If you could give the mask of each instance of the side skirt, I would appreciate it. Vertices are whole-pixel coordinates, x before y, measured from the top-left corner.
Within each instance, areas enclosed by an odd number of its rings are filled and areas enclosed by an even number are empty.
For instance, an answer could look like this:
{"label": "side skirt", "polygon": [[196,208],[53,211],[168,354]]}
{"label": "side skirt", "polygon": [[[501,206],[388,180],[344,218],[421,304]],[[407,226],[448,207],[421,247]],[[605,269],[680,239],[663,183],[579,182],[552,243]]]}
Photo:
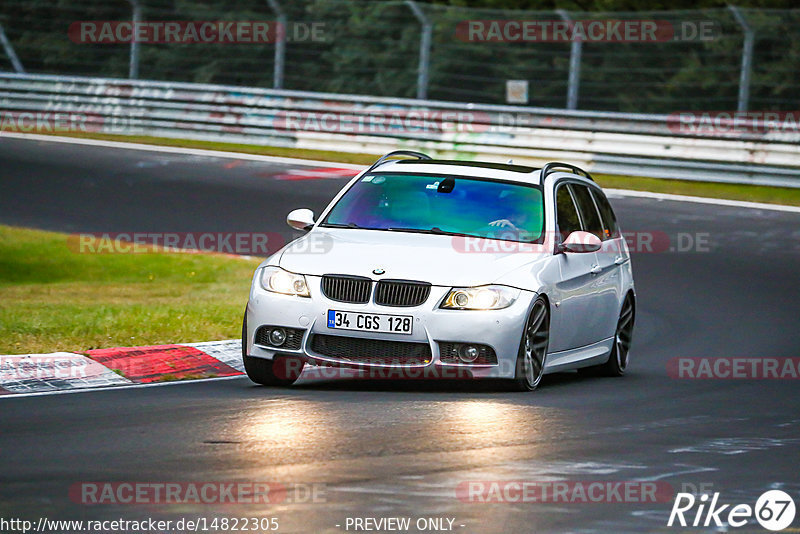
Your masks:
{"label": "side skirt", "polygon": [[545,374],[581,368],[605,363],[609,357],[613,347],[614,338],[610,337],[599,342],[569,350],[556,352],[552,353],[548,353],[545,366]]}

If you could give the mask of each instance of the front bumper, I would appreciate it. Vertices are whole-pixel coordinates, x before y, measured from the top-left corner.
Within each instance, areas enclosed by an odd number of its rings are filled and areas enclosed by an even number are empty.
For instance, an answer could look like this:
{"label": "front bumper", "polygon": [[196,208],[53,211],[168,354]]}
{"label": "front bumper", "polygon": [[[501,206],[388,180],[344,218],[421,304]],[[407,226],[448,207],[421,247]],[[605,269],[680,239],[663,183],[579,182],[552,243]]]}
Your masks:
{"label": "front bumper", "polygon": [[[445,310],[438,307],[451,287],[433,286],[427,302],[415,307],[393,307],[376,305],[372,301],[365,304],[349,304],[328,299],[321,292],[321,277],[306,276],[311,294],[310,298],[289,296],[265,291],[257,282],[253,284],[247,308],[246,352],[253,357],[271,359],[277,354],[298,356],[313,364],[376,369],[416,369],[423,376],[438,376],[447,377],[468,375],[475,378],[513,378],[518,350],[526,318],[536,293],[522,290],[517,300],[507,308],[499,310]],[[314,352],[312,348],[312,337],[317,334],[376,340],[424,343],[430,347],[431,357],[429,363],[393,365],[370,363],[356,363],[352,361],[334,358]],[[409,335],[354,331],[327,328],[327,310],[382,314],[413,315],[413,333]],[[441,361],[439,342],[477,343],[492,347],[497,357],[497,364],[487,365],[454,364]],[[265,325],[305,330],[298,350],[284,350],[254,343],[256,329]]]}

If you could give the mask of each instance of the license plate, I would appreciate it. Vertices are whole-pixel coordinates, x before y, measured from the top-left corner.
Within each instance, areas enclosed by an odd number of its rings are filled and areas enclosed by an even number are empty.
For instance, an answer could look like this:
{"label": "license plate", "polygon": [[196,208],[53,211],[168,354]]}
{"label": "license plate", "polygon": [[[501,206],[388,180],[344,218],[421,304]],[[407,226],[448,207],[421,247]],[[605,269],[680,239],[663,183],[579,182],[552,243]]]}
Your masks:
{"label": "license plate", "polygon": [[332,329],[353,330],[369,332],[388,333],[411,335],[413,330],[413,316],[405,316],[364,313],[329,310],[327,318],[327,326]]}

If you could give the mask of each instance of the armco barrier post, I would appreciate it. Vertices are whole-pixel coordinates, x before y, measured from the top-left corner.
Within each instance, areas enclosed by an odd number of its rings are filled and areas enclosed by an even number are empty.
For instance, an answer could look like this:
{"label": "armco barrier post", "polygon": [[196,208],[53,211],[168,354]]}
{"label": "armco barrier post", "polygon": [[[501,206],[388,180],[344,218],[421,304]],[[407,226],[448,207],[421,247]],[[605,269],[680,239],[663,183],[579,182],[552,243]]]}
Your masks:
{"label": "armco barrier post", "polygon": [[2,25],[0,25],[0,42],[16,73],[22,74],[26,73],[22,65],[5,33],[4,29]]}
{"label": "armco barrier post", "polygon": [[729,8],[744,32],[744,40],[742,52],[742,57],[737,110],[740,112],[747,112],[749,105],[749,95],[753,52],[755,37],[755,32],[749,24],[738,7],[729,4]]}
{"label": "armco barrier post", "polygon": [[[567,99],[567,109],[573,110],[577,108],[577,104],[579,91],[580,77],[580,67],[582,51],[582,41],[574,38],[571,43],[569,69]],[[571,24],[572,20],[567,11],[560,9],[556,11],[563,21]]]}
{"label": "armco barrier post", "polygon": [[285,58],[287,24],[288,20],[282,8],[277,0],[267,0],[267,2],[274,13],[276,17],[277,23],[275,42],[274,64],[273,89],[282,89],[283,85]]}
{"label": "armco barrier post", "polygon": [[413,0],[406,0],[407,4],[422,26],[420,41],[420,48],[418,72],[416,98],[423,100],[427,99],[427,93],[429,76],[430,52],[432,37],[433,25],[431,21]]}
{"label": "armco barrier post", "polygon": [[137,79],[139,75],[139,44],[135,38],[137,25],[141,22],[142,17],[141,12],[141,5],[138,0],[128,0],[132,7],[132,22],[134,30],[133,33],[134,38],[131,39],[130,50],[129,73],[129,79]]}

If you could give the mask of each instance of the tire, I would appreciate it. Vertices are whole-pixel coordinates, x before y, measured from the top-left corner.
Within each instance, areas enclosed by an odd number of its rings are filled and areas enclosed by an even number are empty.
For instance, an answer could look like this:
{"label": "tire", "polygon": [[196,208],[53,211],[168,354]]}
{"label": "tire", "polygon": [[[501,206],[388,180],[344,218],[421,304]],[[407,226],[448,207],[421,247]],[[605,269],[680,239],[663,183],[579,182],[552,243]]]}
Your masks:
{"label": "tire", "polygon": [[516,361],[515,376],[513,380],[513,388],[518,391],[531,391],[537,388],[542,379],[549,341],[549,334],[550,314],[547,302],[543,297],[538,297],[532,307],[524,327]]}
{"label": "tire", "polygon": [[624,375],[629,363],[629,355],[635,320],[635,304],[633,296],[629,293],[624,300],[614,337],[614,343],[607,362],[600,365],[579,369],[582,374],[593,376],[619,377]]}
{"label": "tire", "polygon": [[277,355],[271,360],[253,357],[246,354],[247,340],[247,323],[245,314],[242,330],[242,352],[244,367],[249,380],[261,385],[286,387],[290,386],[299,378],[305,363],[297,357],[281,356]]}

